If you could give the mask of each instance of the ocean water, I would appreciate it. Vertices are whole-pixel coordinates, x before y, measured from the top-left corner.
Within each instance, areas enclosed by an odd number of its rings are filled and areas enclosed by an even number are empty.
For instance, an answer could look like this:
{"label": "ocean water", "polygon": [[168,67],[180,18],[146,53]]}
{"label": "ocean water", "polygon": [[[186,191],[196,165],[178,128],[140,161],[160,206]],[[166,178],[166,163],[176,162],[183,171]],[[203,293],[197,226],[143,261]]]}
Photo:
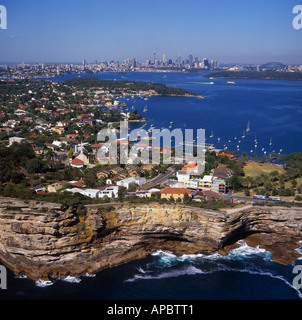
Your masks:
{"label": "ocean water", "polygon": [[293,287],[293,280],[296,275],[292,272],[294,265],[302,264],[302,260],[298,260],[292,265],[284,266],[276,263],[272,260],[270,252],[258,247],[251,247],[241,240],[238,248],[232,250],[225,256],[215,253],[210,255],[196,254],[177,256],[171,252],[159,250],[153,252],[149,257],[110,269],[105,270],[95,275],[87,275],[79,278],[71,277],[53,280],[49,282],[34,282],[28,279],[16,278],[13,274],[9,274],[7,291],[0,291],[0,299],[15,299],[22,300],[26,299],[43,300],[54,299],[67,300],[203,300],[302,300],[302,290]]}
{"label": "ocean water", "polygon": [[[71,277],[44,282],[34,282],[29,279],[17,278],[9,271],[8,290],[0,290],[0,299],[41,299],[122,300],[231,300],[235,299],[280,300],[302,300],[302,290],[293,287],[293,266],[302,263],[302,258],[289,266],[280,265],[272,260],[270,252],[260,248],[251,248],[242,240],[239,248],[231,250],[225,257],[217,253],[210,255],[187,255],[177,256],[170,252],[157,250],[145,259],[135,261],[110,269],[105,270],[95,275],[88,275],[78,278]],[[148,119],[147,130],[152,123],[157,128],[167,127],[172,123],[172,128],[205,129],[208,143],[213,143],[218,148],[226,148],[236,151],[239,144],[239,153],[246,151],[251,155],[255,152],[259,156],[274,150],[282,153],[301,152],[302,140],[302,82],[271,80],[260,80],[234,79],[235,85],[227,84],[225,79],[211,79],[203,78],[202,74],[170,73],[132,73],[121,75],[114,73],[103,73],[96,75],[86,75],[107,79],[122,79],[164,83],[168,85],[187,89],[204,96],[204,99],[181,97],[151,97],[147,100],[139,97],[126,97],[120,100],[129,103],[129,110],[133,106]],[[242,138],[248,122],[250,122],[250,131]],[[60,81],[74,77],[69,75],[55,80]],[[148,111],[143,114],[143,108],[148,105]],[[213,129],[214,138],[210,138]],[[136,124],[132,127],[137,127],[141,125]],[[254,141],[257,140],[257,149]]]}

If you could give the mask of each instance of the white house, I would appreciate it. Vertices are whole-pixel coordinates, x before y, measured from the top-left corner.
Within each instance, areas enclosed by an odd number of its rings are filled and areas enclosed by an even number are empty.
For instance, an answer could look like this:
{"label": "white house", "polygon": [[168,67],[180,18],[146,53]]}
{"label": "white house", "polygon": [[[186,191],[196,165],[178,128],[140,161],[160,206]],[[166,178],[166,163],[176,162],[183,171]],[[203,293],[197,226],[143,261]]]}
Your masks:
{"label": "white house", "polygon": [[197,190],[199,186],[199,179],[191,179],[189,180],[184,182],[184,186],[187,188],[193,189]]}
{"label": "white house", "polygon": [[98,196],[100,198],[102,198],[106,196],[109,198],[113,199],[118,197],[119,186],[107,185],[100,188],[99,189],[100,192]]}
{"label": "white house", "polygon": [[19,143],[23,142],[27,139],[24,138],[16,137],[13,137],[9,138],[9,146],[11,146],[14,142]]}
{"label": "white house", "polygon": [[80,191],[82,192],[79,192],[85,196],[92,198],[98,198],[100,193],[100,190],[96,189],[88,189],[84,190]]}
{"label": "white house", "polygon": [[126,178],[117,182],[117,185],[122,187],[126,187],[128,189],[130,185],[135,184],[141,186],[146,183],[146,179],[145,178],[135,177],[130,177]]}
{"label": "white house", "polygon": [[177,171],[176,175],[179,182],[183,182],[191,180],[190,179],[190,173],[186,171],[180,171],[182,170],[178,171]]}

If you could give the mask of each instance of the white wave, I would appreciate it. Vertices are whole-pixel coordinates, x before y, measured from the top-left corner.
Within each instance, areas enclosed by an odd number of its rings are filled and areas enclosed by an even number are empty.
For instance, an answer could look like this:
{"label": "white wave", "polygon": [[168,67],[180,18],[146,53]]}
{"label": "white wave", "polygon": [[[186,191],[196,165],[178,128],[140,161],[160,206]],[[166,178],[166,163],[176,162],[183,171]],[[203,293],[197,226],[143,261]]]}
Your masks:
{"label": "white wave", "polygon": [[80,283],[81,281],[81,279],[77,277],[71,276],[67,276],[67,277],[60,279],[66,282],[73,283]]}
{"label": "white wave", "polygon": [[138,271],[144,274],[147,272],[140,267],[136,269],[138,270]]}
{"label": "white wave", "polygon": [[47,281],[43,280],[37,280],[35,283],[36,286],[39,287],[45,287],[53,285],[53,282],[52,281],[48,281],[47,279]]}
{"label": "white wave", "polygon": [[87,273],[83,276],[86,277],[94,277],[97,275],[95,274],[91,274]]}
{"label": "white wave", "polygon": [[133,282],[137,280],[151,280],[169,278],[173,278],[181,276],[188,275],[202,274],[205,273],[201,270],[193,266],[189,266],[189,267],[179,270],[172,270],[165,272],[163,272],[157,275],[145,274],[137,274],[133,276],[133,278],[128,279],[123,282]]}
{"label": "white wave", "polygon": [[261,256],[267,260],[271,260],[271,254],[268,250],[262,249],[258,246],[256,247],[252,247],[250,246],[245,242],[241,240],[241,241],[236,242],[241,245],[240,246],[240,247],[230,250],[227,256],[225,256],[229,259],[239,259],[246,258],[257,255]]}
{"label": "white wave", "polygon": [[17,279],[25,279],[29,278],[25,275],[19,275],[14,277]]}

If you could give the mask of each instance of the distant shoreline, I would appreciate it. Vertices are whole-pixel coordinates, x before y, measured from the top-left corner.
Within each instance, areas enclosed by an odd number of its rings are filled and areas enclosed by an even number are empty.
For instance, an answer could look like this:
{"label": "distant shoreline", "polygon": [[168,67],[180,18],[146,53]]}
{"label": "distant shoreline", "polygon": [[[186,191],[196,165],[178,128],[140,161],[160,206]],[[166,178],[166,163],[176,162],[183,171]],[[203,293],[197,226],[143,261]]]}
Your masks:
{"label": "distant shoreline", "polygon": [[210,73],[203,76],[206,78],[213,78],[234,79],[253,79],[274,80],[283,80],[298,81],[302,81],[302,72],[279,72],[275,71],[261,72],[257,72],[237,71],[220,71],[222,72],[218,72]]}

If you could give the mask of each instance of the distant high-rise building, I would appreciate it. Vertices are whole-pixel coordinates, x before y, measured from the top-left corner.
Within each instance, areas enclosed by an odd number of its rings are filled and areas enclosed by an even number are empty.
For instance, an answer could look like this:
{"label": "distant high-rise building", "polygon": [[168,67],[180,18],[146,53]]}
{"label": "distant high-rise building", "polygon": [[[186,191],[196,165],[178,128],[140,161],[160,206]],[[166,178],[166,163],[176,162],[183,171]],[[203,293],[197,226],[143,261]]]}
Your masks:
{"label": "distant high-rise building", "polygon": [[218,68],[218,61],[214,60],[211,60],[211,68],[216,69]]}
{"label": "distant high-rise building", "polygon": [[208,68],[209,66],[209,62],[207,58],[203,58],[203,66],[204,68]]}
{"label": "distant high-rise building", "polygon": [[156,57],[156,51],[154,51],[153,55],[154,53],[154,63],[155,65]]}
{"label": "distant high-rise building", "polygon": [[167,65],[167,54],[163,54],[163,64],[166,65]]}
{"label": "distant high-rise building", "polygon": [[189,61],[188,62],[191,67],[193,64],[193,55],[190,54],[189,57]]}

